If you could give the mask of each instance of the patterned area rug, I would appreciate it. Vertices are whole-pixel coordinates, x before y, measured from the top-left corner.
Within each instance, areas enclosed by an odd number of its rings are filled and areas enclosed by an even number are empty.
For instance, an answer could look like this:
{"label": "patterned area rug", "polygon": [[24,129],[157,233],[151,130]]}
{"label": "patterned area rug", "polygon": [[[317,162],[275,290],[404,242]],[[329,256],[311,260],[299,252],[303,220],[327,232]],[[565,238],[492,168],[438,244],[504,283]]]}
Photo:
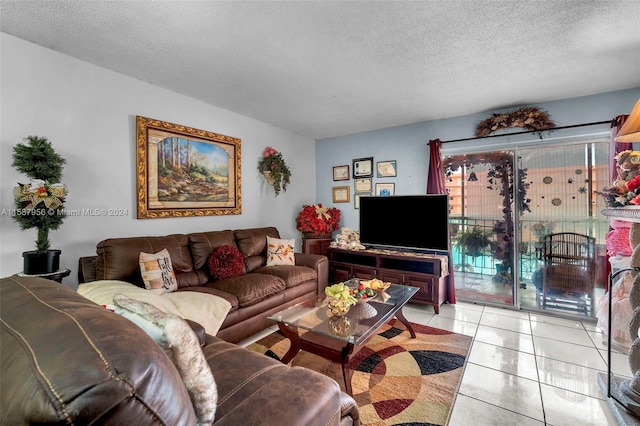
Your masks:
{"label": "patterned area rug", "polygon": [[[354,397],[358,404],[363,425],[446,425],[459,386],[471,341],[471,337],[447,331],[411,323],[418,338],[414,340],[399,321],[391,325],[387,324],[351,359],[350,366],[353,372],[352,384]],[[301,351],[289,364],[312,369],[335,379],[345,390],[340,365],[327,361],[316,355]],[[247,347],[252,350],[279,359],[285,354],[290,342],[277,331]]]}

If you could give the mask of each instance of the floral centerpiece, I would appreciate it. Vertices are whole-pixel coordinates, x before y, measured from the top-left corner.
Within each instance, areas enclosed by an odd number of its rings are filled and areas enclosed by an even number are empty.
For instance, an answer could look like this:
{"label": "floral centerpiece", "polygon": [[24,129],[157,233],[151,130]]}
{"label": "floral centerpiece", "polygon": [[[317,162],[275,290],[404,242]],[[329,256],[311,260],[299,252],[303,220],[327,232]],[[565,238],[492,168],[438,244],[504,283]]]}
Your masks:
{"label": "floral centerpiece", "polygon": [[604,197],[605,204],[609,207],[623,207],[627,206],[640,205],[640,151],[626,150],[619,153],[615,156],[617,172],[617,177],[610,187],[606,187],[601,191],[596,193]]}
{"label": "floral centerpiece", "polygon": [[325,293],[329,300],[328,303],[328,308],[330,313],[335,316],[340,316],[346,314],[349,310],[351,305],[358,303],[347,285],[343,283],[338,283],[325,288]]}
{"label": "floral centerpiece", "polygon": [[17,144],[13,149],[13,167],[30,178],[29,183],[19,183],[14,189],[15,211],[13,218],[20,226],[22,230],[37,228],[36,250],[23,253],[24,261],[24,272],[30,274],[47,273],[57,269],[57,260],[61,250],[50,250],[49,231],[58,229],[65,218],[63,206],[65,197],[67,193],[66,187],[60,182],[62,175],[63,166],[66,162],[54,149],[46,137],[29,136],[25,139],[25,143]]}
{"label": "floral centerpiece", "polygon": [[263,155],[258,164],[258,170],[263,173],[268,183],[273,186],[277,197],[281,190],[286,192],[287,187],[290,183],[291,173],[281,153],[270,146],[264,150]]}
{"label": "floral centerpiece", "polygon": [[341,215],[340,210],[334,207],[328,208],[320,203],[313,205],[304,205],[302,209],[299,213],[296,219],[296,228],[308,238],[331,237],[332,232],[338,229]]}

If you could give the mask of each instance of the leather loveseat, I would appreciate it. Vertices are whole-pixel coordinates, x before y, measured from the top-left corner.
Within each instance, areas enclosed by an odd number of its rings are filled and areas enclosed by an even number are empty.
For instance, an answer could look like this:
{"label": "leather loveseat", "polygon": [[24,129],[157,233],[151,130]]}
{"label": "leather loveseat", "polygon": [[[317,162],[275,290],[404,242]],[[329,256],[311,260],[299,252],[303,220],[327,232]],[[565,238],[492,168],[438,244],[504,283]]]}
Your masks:
{"label": "leather loveseat", "polygon": [[[0,279],[0,340],[2,344],[0,362],[0,425],[46,424],[105,425],[196,425],[196,417],[191,400],[179,372],[165,352],[143,330],[123,316],[103,308],[62,284],[40,278],[14,277]],[[334,380],[303,367],[290,367],[268,357],[206,334],[197,324],[190,324],[198,337],[207,363],[210,367],[218,393],[214,425],[359,425],[358,409],[353,399],[341,391]]]}
{"label": "leather loveseat", "polygon": [[[139,266],[139,252],[157,252],[166,248],[169,252],[178,284],[178,291],[193,291],[212,294],[226,299],[232,306],[216,335],[229,342],[235,343],[275,324],[266,317],[298,303],[312,303],[323,297],[328,278],[328,262],[325,256],[309,254],[295,253],[295,266],[267,266],[267,237],[280,238],[278,230],[274,227],[214,231],[160,236],[117,238],[106,239],[97,244],[97,255],[79,258],[79,282],[84,283],[99,280],[116,280],[128,282],[144,288]],[[207,260],[212,251],[220,245],[231,245],[237,247],[242,254],[246,273],[237,277],[214,280],[209,271]]]}

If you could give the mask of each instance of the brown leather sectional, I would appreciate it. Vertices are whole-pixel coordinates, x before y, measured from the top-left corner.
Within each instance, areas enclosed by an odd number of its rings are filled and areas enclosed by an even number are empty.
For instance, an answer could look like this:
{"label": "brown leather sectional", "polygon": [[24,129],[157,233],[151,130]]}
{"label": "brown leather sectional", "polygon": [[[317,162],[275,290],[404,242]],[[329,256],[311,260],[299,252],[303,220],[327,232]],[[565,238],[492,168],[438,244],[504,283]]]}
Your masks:
{"label": "brown leather sectional", "polygon": [[[178,372],[168,356],[143,330],[125,318],[103,308],[60,283],[40,278],[12,277],[0,279],[0,340],[3,346],[0,361],[0,425],[52,424],[169,425],[196,425],[196,417],[189,396]],[[202,328],[192,323],[214,377],[219,394],[214,425],[359,425],[359,412],[354,400],[341,390],[335,381],[323,375],[302,367],[289,367],[273,359],[204,333]]]}
{"label": "brown leather sectional", "polygon": [[[312,303],[323,296],[328,279],[328,262],[326,256],[299,253],[295,253],[295,266],[266,266],[266,237],[281,238],[276,227],[214,231],[160,236],[113,238],[102,241],[97,245],[97,255],[79,258],[79,283],[100,280],[119,280],[129,282],[144,288],[139,267],[139,252],[155,253],[167,247],[178,282],[178,291],[195,291],[209,293],[223,297],[231,303],[231,309],[217,334],[221,339],[235,343],[273,325],[266,317],[287,307],[300,303]],[[236,246],[242,252],[247,273],[238,277],[213,280],[209,272],[207,260],[214,247],[227,244]]]}

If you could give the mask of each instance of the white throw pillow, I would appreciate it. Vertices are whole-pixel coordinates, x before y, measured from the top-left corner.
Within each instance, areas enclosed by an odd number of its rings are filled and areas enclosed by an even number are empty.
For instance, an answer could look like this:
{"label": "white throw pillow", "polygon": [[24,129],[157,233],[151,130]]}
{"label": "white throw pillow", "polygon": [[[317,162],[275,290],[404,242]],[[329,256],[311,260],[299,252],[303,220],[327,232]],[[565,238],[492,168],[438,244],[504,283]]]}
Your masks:
{"label": "white throw pillow", "polygon": [[172,266],[170,255],[166,248],[154,254],[141,252],[139,256],[139,261],[142,278],[147,290],[151,290],[157,293],[165,293],[177,290],[177,281]]}
{"label": "white throw pillow", "polygon": [[214,422],[218,396],[217,387],[213,375],[200,346],[198,338],[187,322],[178,316],[161,311],[153,305],[130,298],[122,294],[116,294],[113,298],[115,312],[135,323],[157,342],[173,362],[181,376],[191,399],[198,421],[198,425],[210,425]]}
{"label": "white throw pillow", "polygon": [[278,239],[267,236],[267,266],[284,265],[295,265],[294,244],[294,239]]}

